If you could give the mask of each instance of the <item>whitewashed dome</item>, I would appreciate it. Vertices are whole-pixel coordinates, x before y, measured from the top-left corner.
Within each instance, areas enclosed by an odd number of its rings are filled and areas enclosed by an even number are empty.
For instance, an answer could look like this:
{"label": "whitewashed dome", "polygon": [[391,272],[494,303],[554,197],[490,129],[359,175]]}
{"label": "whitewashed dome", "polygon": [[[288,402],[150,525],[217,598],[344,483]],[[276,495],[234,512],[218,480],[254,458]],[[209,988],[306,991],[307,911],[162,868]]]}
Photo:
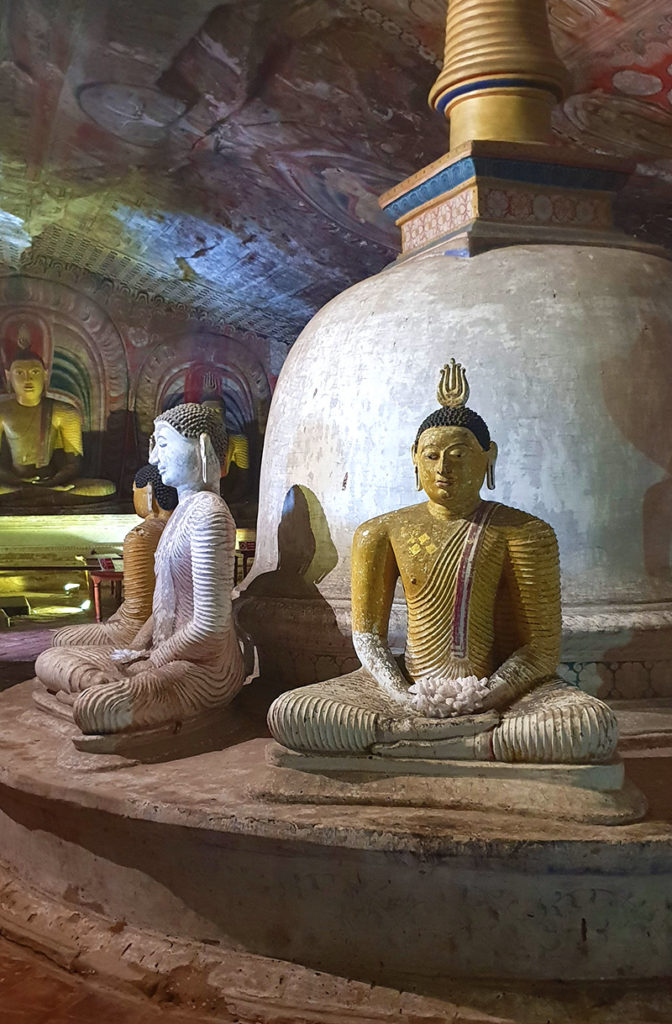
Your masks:
{"label": "whitewashed dome", "polygon": [[[277,618],[285,650],[276,654],[281,675],[291,669],[292,649],[305,663],[307,647],[318,657],[326,602],[347,635],[350,580],[350,548],[355,527],[370,517],[425,499],[415,491],[409,450],[420,421],[437,406],[435,395],[440,367],[452,356],[466,366],[471,389],[469,405],[483,416],[500,448],[494,499],[525,509],[551,523],[559,538],[565,611],[570,636],[567,659],[601,660],[605,642],[578,636],[595,632],[586,615],[609,633],[609,643],[650,612],[647,628],[658,629],[672,619],[670,555],[672,524],[672,263],[659,256],[627,249],[549,245],[507,247],[460,261],[437,252],[398,263],[336,297],[313,318],[296,341],[281,372],[270,411],[262,466],[256,562],[246,585],[265,574],[272,594],[264,598],[262,633],[267,636]],[[310,566],[312,598],[307,591],[298,617],[296,600],[286,603],[278,573],[278,528],[290,489],[299,486],[310,497],[310,523],[318,523]],[[315,678],[335,673],[326,662]],[[321,609],[312,622],[307,603]],[[300,683],[312,673],[304,663]]]}

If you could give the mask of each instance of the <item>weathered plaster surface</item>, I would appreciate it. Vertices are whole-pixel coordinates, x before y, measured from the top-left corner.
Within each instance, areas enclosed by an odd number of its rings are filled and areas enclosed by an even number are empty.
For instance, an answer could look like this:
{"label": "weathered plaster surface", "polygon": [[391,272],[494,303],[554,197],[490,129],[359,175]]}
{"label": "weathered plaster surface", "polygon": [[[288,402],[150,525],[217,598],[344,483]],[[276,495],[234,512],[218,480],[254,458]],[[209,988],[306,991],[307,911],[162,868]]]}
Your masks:
{"label": "weathered plaster surface", "polygon": [[[324,796],[317,806],[301,800],[302,774],[268,767],[263,761],[264,738],[165,764],[145,765],[75,752],[66,725],[31,709],[30,684],[1,694],[3,720],[9,726],[0,739],[0,858],[21,871],[25,883],[78,907],[130,925],[194,940],[218,941],[225,948],[282,958],[349,977],[380,982],[451,976],[552,978],[653,977],[669,974],[672,885],[669,821],[666,817],[613,829],[500,814],[404,806],[402,785],[393,804],[376,798],[357,807],[327,794],[329,780],[316,781]],[[291,803],[282,799],[287,785],[296,786]],[[369,783],[357,783],[360,801]]]}
{"label": "weathered plaster surface", "polygon": [[[672,439],[669,416],[672,321],[672,265],[657,257],[616,249],[534,246],[493,251],[467,261],[450,260],[437,253],[397,265],[345,292],[319,312],[295,344],[280,376],[270,414],[262,474],[258,548],[254,574],[273,573],[282,550],[282,517],[287,491],[297,484],[313,492],[338,555],[338,564],[316,586],[336,613],[349,596],[350,546],[355,527],[372,516],[416,502],[410,451],[418,424],[436,405],[435,392],[439,369],[452,355],[467,367],[471,388],[470,405],[483,415],[500,449],[493,498],[532,512],[552,524],[559,538],[564,598],[569,631],[584,640],[568,661],[622,660],[615,651],[633,644],[638,634],[669,629],[672,591],[668,517]],[[669,658],[662,647],[659,643],[654,659]],[[648,657],[638,652],[623,661]]]}

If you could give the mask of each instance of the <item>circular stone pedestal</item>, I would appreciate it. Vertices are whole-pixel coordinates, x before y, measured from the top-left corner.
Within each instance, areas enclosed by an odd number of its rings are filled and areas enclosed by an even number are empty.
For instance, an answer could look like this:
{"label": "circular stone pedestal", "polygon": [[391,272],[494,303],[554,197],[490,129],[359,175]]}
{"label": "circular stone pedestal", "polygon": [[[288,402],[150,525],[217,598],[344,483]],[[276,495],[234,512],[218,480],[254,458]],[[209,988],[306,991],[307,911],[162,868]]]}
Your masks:
{"label": "circular stone pedestal", "polygon": [[[249,955],[286,961],[356,981],[421,990],[449,979],[561,979],[654,978],[669,975],[672,922],[672,816],[659,795],[670,791],[670,761],[664,757],[628,762],[628,771],[647,794],[655,820],[620,827],[588,826],[502,813],[494,814],[376,803],[375,787],[353,807],[344,795],[315,803],[314,778],[265,763],[266,737],[165,764],[137,764],[115,756],[83,754],[72,747],[72,727],[32,707],[30,683],[0,694],[0,860],[29,887],[62,908],[70,930],[80,914],[92,913],[108,923],[108,940],[119,952],[125,930],[149,932],[198,949],[216,945],[218,957]],[[658,786],[651,791],[643,763]]]}

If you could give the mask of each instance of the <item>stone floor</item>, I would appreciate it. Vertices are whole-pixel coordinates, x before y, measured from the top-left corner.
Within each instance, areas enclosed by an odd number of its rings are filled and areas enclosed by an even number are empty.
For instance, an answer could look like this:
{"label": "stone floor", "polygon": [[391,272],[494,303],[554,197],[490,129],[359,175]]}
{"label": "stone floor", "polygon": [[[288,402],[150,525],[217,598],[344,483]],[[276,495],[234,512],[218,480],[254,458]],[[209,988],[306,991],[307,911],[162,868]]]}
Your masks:
{"label": "stone floor", "polygon": [[[117,994],[96,984],[58,968],[38,955],[0,938],[0,1024],[150,1024],[161,1021],[165,1024],[196,1024],[213,1018],[203,1018],[197,1010],[187,1013],[176,1011],[164,1004],[156,1005],[148,998]],[[217,1016],[221,1022],[233,1022],[235,1018],[228,1016]]]}
{"label": "stone floor", "polygon": [[[667,982],[652,981],[641,985],[540,983],[509,991],[499,990],[495,984],[457,985],[449,1000],[443,995],[420,1002],[412,1016],[382,1013],[376,993],[383,991],[371,985],[371,1006],[360,1006],[355,1014],[336,1009],[332,1000],[317,1015],[285,1013],[273,1017],[273,1024],[307,1024],[311,1022],[383,1024],[392,1018],[404,1024],[615,1024],[672,1024],[672,990]],[[255,1024],[256,1015],[234,1016],[220,1007],[214,1017],[206,1013],[204,1004],[172,1006],[170,993],[156,991],[134,995],[128,991],[118,992],[91,977],[60,968],[38,953],[0,938],[0,1024],[149,1024],[160,1021],[164,1024],[204,1024],[218,1020],[224,1024]],[[0,691],[31,676],[35,656],[50,644],[51,630],[43,624],[0,631]],[[669,750],[628,751],[628,770],[634,781],[648,792],[653,817],[666,822],[672,819],[672,793],[668,774],[661,771],[662,760],[672,759],[672,743]],[[638,720],[633,716],[632,733],[638,733]],[[631,705],[633,713],[644,710]]]}
{"label": "stone floor", "polygon": [[[13,618],[11,628],[0,628],[0,691],[32,677],[35,658],[44,650],[49,647],[54,630],[65,625],[73,625],[93,621],[93,609],[66,617],[68,621],[55,619],[50,621],[40,614],[24,618]],[[116,607],[116,603],[108,587],[102,587],[101,592],[101,606],[104,619],[112,614]],[[48,601],[51,595],[43,593],[36,602],[31,594],[31,603],[39,613],[40,599]],[[54,580],[50,578],[45,582],[52,584]]]}

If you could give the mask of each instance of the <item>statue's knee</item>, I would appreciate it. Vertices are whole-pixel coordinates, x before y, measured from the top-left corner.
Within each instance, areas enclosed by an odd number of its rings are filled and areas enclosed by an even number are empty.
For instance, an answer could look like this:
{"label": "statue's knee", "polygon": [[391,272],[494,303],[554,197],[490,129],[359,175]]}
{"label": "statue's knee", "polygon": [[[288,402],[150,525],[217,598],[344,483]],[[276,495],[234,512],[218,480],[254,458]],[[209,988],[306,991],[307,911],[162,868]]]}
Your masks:
{"label": "statue's knee", "polygon": [[35,670],[37,675],[40,676],[49,663],[49,657],[52,653],[52,649],[47,649],[39,654],[35,662]]}
{"label": "statue's knee", "polygon": [[81,692],[73,704],[73,719],[84,734],[106,733],[120,731],[130,724],[131,711],[128,700],[129,680],[99,683]]}
{"label": "statue's knee", "polygon": [[610,760],[614,753],[618,740],[618,728],[615,716],[609,707],[601,701],[577,690],[568,706],[564,707],[557,721],[557,728],[562,732],[558,746],[563,760],[572,763],[598,763]]}
{"label": "statue's knee", "polygon": [[581,741],[587,749],[590,760],[607,761],[612,757],[616,749],[618,741],[618,723],[615,715],[609,706],[596,698],[583,695],[586,699],[582,711],[577,740],[581,749]]}
{"label": "statue's knee", "polygon": [[284,693],[279,696],[273,701],[268,710],[267,717],[268,726],[273,736],[281,742],[287,737],[290,724],[293,714],[292,708],[296,700],[296,695],[299,691],[293,690]]}
{"label": "statue's knee", "polygon": [[602,763],[611,760],[618,741],[618,729],[615,715],[605,703],[580,691],[562,688],[554,693],[542,706],[524,713],[515,713],[505,718],[492,734],[493,754],[495,760],[534,763],[573,763],[577,764]]}
{"label": "statue's knee", "polygon": [[41,653],[36,660],[35,665],[35,674],[42,682],[46,684],[52,681],[54,673],[57,668],[57,654],[60,653],[52,648],[49,648]]}

